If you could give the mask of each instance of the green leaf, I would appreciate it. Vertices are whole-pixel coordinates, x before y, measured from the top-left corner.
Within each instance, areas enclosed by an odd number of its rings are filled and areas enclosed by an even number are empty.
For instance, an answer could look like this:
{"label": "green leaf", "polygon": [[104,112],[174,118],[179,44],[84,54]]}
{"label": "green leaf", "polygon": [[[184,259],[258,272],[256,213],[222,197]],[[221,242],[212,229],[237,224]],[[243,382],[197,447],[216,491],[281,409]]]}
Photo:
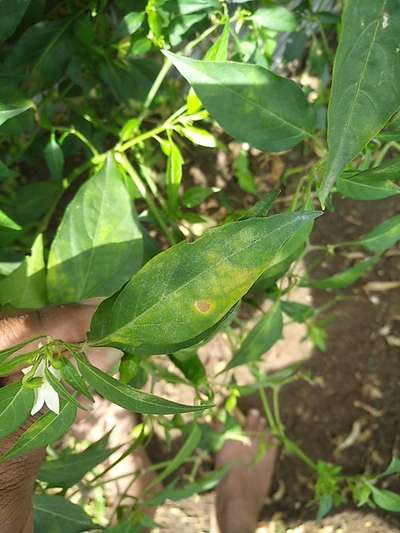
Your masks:
{"label": "green leaf", "polygon": [[189,348],[169,355],[170,359],[186,378],[197,387],[206,380],[206,371],[199,357],[195,348]]}
{"label": "green leaf", "polygon": [[43,255],[43,237],[40,233],[32,245],[31,255],[26,257],[19,267],[12,271],[7,277],[0,281],[0,302],[2,305],[9,304],[16,308],[34,309],[46,306],[47,302],[46,288],[45,267]]}
{"label": "green leaf", "polygon": [[281,305],[277,300],[258,322],[245,338],[238,350],[225,368],[224,371],[234,368],[238,366],[259,360],[282,336],[282,330],[283,326]]}
{"label": "green leaf", "polygon": [[133,34],[140,28],[144,20],[144,12],[130,12],[124,16],[121,22],[116,30],[114,35],[114,39],[118,40]]}
{"label": "green leaf", "polygon": [[57,393],[59,397],[63,399],[67,402],[74,404],[78,408],[84,410],[88,410],[83,406],[82,406],[74,396],[69,392],[65,388],[60,382],[52,373],[47,367],[44,372],[47,381]]}
{"label": "green leaf", "polygon": [[53,487],[61,487],[66,489],[76,484],[83,479],[85,475],[107,459],[115,452],[115,448],[108,448],[109,434],[108,433],[96,442],[92,444],[83,451],[78,453],[67,453],[54,460],[46,461],[42,466],[37,477],[41,481],[45,482]]}
{"label": "green leaf", "polygon": [[292,81],[278,76],[261,66],[231,62],[200,61],[187,58],[164,51],[164,53],[193,87],[197,95],[214,118],[225,130],[237,140],[247,142],[257,148],[274,152],[286,150],[294,146],[304,139],[311,136],[314,125],[314,116],[301,89]]}
{"label": "green leaf", "polygon": [[400,12],[397,0],[376,0],[370,4],[363,0],[353,0],[345,3],[342,20],[342,32],[335,59],[330,101],[328,111],[328,142],[329,152],[326,172],[319,195],[323,204],[337,178],[344,168],[381,129],[400,106],[400,55],[398,51],[398,29],[400,25]]}
{"label": "green leaf", "polygon": [[91,323],[90,344],[94,346],[113,346],[132,351],[139,355],[169,353],[185,347],[185,343],[217,324],[250,288],[263,272],[287,256],[286,244],[297,237],[320,214],[312,212],[282,214],[267,218],[254,218],[225,225],[210,231],[194,243],[181,243],[151,259],[114,298],[107,300],[98,308]]}
{"label": "green leaf", "polygon": [[64,365],[61,369],[61,373],[64,380],[68,384],[76,391],[84,396],[91,401],[94,402],[94,400],[85,382],[79,373],[76,369],[70,362],[67,358],[63,358]]}
{"label": "green leaf", "polygon": [[318,523],[330,512],[333,507],[333,499],[332,495],[328,494],[322,494],[319,500],[319,506],[316,518],[317,523]]}
{"label": "green leaf", "polygon": [[229,470],[229,466],[225,464],[225,466],[217,470],[211,472],[207,474],[200,479],[178,489],[174,489],[174,483],[172,483],[153,498],[145,502],[146,506],[155,507],[162,505],[166,500],[179,501],[190,497],[195,494],[200,494],[203,492],[211,490],[218,485],[221,480],[225,477]]}
{"label": "green leaf", "polygon": [[9,435],[22,426],[22,425],[28,417],[32,408],[34,401],[34,393],[32,389],[25,388],[19,383],[14,383],[1,388],[0,389],[0,439],[8,435]]}
{"label": "green leaf", "polygon": [[257,190],[255,182],[254,177],[250,169],[248,153],[246,151],[242,150],[239,154],[234,160],[233,165],[233,170],[235,178],[237,178],[239,185],[244,191],[255,195],[257,194]]}
{"label": "green leaf", "polygon": [[201,428],[197,425],[193,425],[192,430],[174,458],[170,461],[164,470],[158,475],[154,481],[152,481],[152,486],[162,482],[164,480],[180,467],[192,454],[196,449],[200,441],[202,433]]}
{"label": "green leaf", "polygon": [[120,288],[141,265],[143,250],[142,236],[130,198],[114,160],[110,154],[100,173],[96,174],[83,185],[67,208],[50,249],[47,278],[50,303],[78,302],[84,299],[110,295]]}
{"label": "green leaf", "polygon": [[297,23],[295,15],[290,11],[284,7],[280,6],[270,6],[257,9],[251,17],[251,20],[257,25],[278,32],[290,32],[295,31],[297,27]]}
{"label": "green leaf", "polygon": [[373,267],[380,259],[380,256],[376,256],[364,260],[352,267],[344,271],[324,279],[318,280],[313,280],[307,279],[302,282],[301,286],[323,289],[342,289],[347,287],[354,283]]}
{"label": "green leaf", "polygon": [[393,457],[391,461],[391,462],[387,468],[380,476],[389,476],[395,474],[400,473],[400,458],[398,457]]}
{"label": "green leaf", "polygon": [[2,362],[15,353],[19,350],[34,342],[43,338],[45,337],[42,335],[43,336],[39,336],[31,338],[30,339],[17,344],[10,348],[0,351],[0,362]]}
{"label": "green leaf", "polygon": [[176,403],[136,389],[120,382],[91,365],[87,360],[80,356],[77,359],[79,368],[83,376],[87,381],[101,396],[126,409],[133,412],[147,414],[172,414],[199,411],[201,411],[211,406],[206,405],[198,406],[190,406]]}
{"label": "green leaf", "polygon": [[186,190],[182,197],[182,203],[185,207],[190,208],[196,207],[206,200],[210,196],[214,193],[219,191],[220,189],[213,187],[208,187],[194,186]]}
{"label": "green leaf", "polygon": [[216,140],[214,136],[206,130],[197,127],[186,125],[180,130],[183,135],[188,139],[195,145],[207,147],[212,148],[216,148]]}
{"label": "green leaf", "polygon": [[305,323],[306,321],[314,316],[314,312],[313,308],[305,304],[289,301],[281,301],[281,305],[282,311],[286,314],[297,323]]}
{"label": "green leaf", "polygon": [[400,187],[391,181],[389,180],[366,179],[362,176],[357,175],[349,176],[344,175],[337,180],[337,189],[343,196],[357,200],[363,200],[367,201],[374,200],[378,200],[393,196],[400,194]]}
{"label": "green leaf", "polygon": [[382,509],[392,512],[400,512],[400,494],[395,493],[391,491],[377,488],[372,485],[369,485],[371,489],[372,493],[373,500],[376,505]]}
{"label": "green leaf", "polygon": [[381,254],[396,244],[400,239],[400,214],[386,220],[375,228],[364,237],[357,242],[369,250],[377,254]]}
{"label": "green leaf", "polygon": [[30,4],[30,0],[0,0],[0,42],[2,42],[8,38],[13,34],[25,13],[26,10]]}
{"label": "green leaf", "polygon": [[280,191],[271,191],[266,193],[264,197],[248,210],[247,213],[240,219],[247,219],[247,218],[267,216],[268,213],[273,203],[280,193]]}
{"label": "green leaf", "polygon": [[10,119],[24,112],[32,107],[32,102],[28,100],[24,100],[12,98],[6,97],[8,98],[0,97],[0,126]]}
{"label": "green leaf", "polygon": [[176,211],[178,204],[178,195],[179,189],[182,179],[182,169],[184,161],[178,146],[170,138],[169,143],[169,151],[167,163],[166,178],[167,184],[168,206],[172,213]]}
{"label": "green leaf", "polygon": [[229,42],[230,30],[230,24],[228,21],[224,26],[222,33],[209,49],[204,57],[204,60],[209,61],[226,61],[228,57]]}
{"label": "green leaf", "polygon": [[53,443],[65,433],[76,419],[77,409],[73,404],[65,403],[62,406],[58,415],[52,412],[48,412],[35,421],[19,438],[12,448],[0,457],[0,463],[16,457],[24,455],[36,449],[42,448]]}
{"label": "green leaf", "polygon": [[10,229],[16,231],[21,231],[21,226],[16,223],[1,210],[0,211],[0,227]]}
{"label": "green leaf", "polygon": [[81,506],[71,503],[60,496],[44,495],[33,495],[34,524],[34,533],[78,533],[88,531],[96,527]]}
{"label": "green leaf", "polygon": [[45,159],[51,175],[55,180],[61,180],[63,172],[64,164],[64,157],[63,152],[60,146],[55,139],[54,135],[52,135],[50,141],[46,146],[44,150]]}

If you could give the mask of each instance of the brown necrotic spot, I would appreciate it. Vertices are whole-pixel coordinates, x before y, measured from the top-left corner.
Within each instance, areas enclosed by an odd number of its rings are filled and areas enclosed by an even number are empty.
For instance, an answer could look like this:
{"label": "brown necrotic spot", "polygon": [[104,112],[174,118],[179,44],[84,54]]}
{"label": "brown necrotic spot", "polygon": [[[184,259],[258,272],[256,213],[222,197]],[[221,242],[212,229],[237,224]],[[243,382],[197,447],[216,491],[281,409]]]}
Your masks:
{"label": "brown necrotic spot", "polygon": [[207,313],[210,309],[211,308],[211,304],[209,301],[205,300],[199,300],[195,302],[195,306],[198,311],[202,313]]}

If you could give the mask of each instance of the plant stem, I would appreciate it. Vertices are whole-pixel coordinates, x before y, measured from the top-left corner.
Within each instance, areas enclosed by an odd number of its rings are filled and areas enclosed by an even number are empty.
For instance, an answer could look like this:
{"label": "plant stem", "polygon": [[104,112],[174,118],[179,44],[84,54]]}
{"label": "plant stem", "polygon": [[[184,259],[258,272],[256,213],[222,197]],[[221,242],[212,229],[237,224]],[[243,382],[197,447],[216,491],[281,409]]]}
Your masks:
{"label": "plant stem", "polygon": [[152,86],[149,91],[145,101],[143,105],[143,108],[139,116],[139,123],[141,123],[152,103],[164,80],[172,66],[172,63],[167,59],[165,59],[164,63],[155,80],[154,81]]}
{"label": "plant stem", "polygon": [[147,204],[154,217],[158,223],[168,240],[171,245],[176,244],[176,242],[172,234],[166,224],[153,199],[149,193],[146,187],[129,161],[125,155],[120,152],[116,152],[115,155],[116,160],[119,162],[129,175],[137,188],[139,192]]}

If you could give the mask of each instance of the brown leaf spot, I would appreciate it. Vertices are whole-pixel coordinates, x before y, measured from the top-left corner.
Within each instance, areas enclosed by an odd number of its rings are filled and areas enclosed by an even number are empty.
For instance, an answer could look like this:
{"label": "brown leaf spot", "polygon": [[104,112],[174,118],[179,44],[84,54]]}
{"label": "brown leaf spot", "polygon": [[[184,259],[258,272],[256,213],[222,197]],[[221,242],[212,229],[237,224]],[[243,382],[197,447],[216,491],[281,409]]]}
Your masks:
{"label": "brown leaf spot", "polygon": [[195,302],[195,306],[197,310],[201,313],[206,313],[210,310],[211,306],[211,304],[209,301],[205,300],[200,300]]}

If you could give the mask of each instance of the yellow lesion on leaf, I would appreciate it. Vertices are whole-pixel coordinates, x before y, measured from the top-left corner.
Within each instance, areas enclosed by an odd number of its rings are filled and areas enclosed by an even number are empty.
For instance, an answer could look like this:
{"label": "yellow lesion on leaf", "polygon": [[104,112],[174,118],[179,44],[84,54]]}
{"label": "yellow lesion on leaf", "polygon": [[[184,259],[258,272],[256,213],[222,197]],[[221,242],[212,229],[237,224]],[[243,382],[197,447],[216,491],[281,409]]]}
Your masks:
{"label": "yellow lesion on leaf", "polygon": [[210,302],[206,300],[199,300],[195,302],[195,307],[200,313],[205,314],[209,312],[212,306],[211,302]]}

